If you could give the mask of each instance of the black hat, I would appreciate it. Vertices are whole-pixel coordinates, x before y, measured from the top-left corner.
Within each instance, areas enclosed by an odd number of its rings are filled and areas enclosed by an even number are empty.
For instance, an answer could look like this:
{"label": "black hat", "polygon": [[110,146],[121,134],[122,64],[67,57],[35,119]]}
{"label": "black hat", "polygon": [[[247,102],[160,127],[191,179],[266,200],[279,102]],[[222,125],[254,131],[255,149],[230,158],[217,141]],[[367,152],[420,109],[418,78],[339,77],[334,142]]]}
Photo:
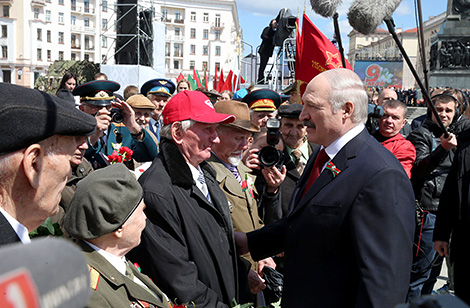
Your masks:
{"label": "black hat", "polygon": [[0,134],[2,137],[2,142],[0,142],[0,156],[9,153],[25,148],[30,145],[41,141],[54,135],[85,136],[91,135],[94,131],[96,124],[95,118],[73,107],[68,103],[57,97],[38,90],[34,90],[19,86],[6,83],[0,83]]}
{"label": "black hat", "polygon": [[123,164],[117,163],[95,171],[91,173],[78,183],[76,189],[74,196],[70,203],[69,207],[64,219],[65,230],[73,237],[77,239],[94,239],[115,231],[124,224],[127,219],[131,216],[142,200],[143,194],[142,188],[133,175]]}
{"label": "black hat", "polygon": [[109,106],[115,98],[113,92],[119,90],[120,84],[116,82],[107,80],[94,80],[76,87],[71,94],[80,96],[80,101],[91,105],[100,106]]}
{"label": "black hat", "polygon": [[149,94],[162,95],[166,96],[171,97],[174,92],[176,88],[175,84],[171,81],[166,79],[161,78],[159,79],[153,79],[148,81],[142,85],[141,89],[141,93],[146,96]]}
{"label": "black hat", "polygon": [[281,99],[280,95],[276,92],[268,89],[260,89],[251,92],[245,96],[242,100],[243,102],[247,103],[250,109],[256,111],[275,111],[279,107],[281,103]]}
{"label": "black hat", "polygon": [[291,84],[285,88],[282,92],[282,94],[289,94],[294,91],[296,90],[296,85],[297,83],[295,82]]}
{"label": "black hat", "polygon": [[298,119],[302,111],[304,105],[295,103],[293,104],[284,104],[279,107],[278,114],[280,117],[289,118],[296,118]]}
{"label": "black hat", "polygon": [[61,90],[60,88],[56,94],[56,96],[60,98],[68,103],[70,103],[70,106],[75,107],[75,100],[73,95],[71,91],[67,89],[62,88]]}

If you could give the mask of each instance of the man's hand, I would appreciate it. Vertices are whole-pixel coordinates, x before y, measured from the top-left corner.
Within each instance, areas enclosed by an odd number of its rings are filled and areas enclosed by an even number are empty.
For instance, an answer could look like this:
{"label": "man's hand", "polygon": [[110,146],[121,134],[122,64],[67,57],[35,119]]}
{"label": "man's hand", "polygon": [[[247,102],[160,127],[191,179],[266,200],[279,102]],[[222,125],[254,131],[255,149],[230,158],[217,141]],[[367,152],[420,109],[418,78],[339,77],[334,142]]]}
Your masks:
{"label": "man's hand", "polygon": [[[126,102],[119,99],[117,99],[117,101],[111,103],[112,106],[119,109],[123,115],[123,123],[129,130],[131,134],[138,134],[141,130],[142,129],[140,125],[136,122],[135,117],[135,113],[131,106],[127,103]],[[142,140],[144,135],[140,135],[137,139]]]}
{"label": "man's hand", "polygon": [[259,261],[258,262],[258,274],[261,276],[263,276],[263,272],[262,271],[265,266],[268,266],[274,269],[276,268],[276,264],[272,258],[270,257]]}
{"label": "man's hand", "polygon": [[96,112],[95,117],[97,123],[95,133],[89,137],[89,141],[92,146],[96,144],[100,137],[102,137],[104,133],[108,128],[110,124],[111,120],[110,113],[105,107],[102,108]]}
{"label": "man's hand", "polygon": [[246,233],[240,232],[234,232],[235,243],[237,248],[238,254],[241,255],[247,254],[249,251],[249,250]]}
{"label": "man's hand", "polygon": [[436,241],[435,240],[433,249],[441,256],[449,256],[449,252],[448,247],[449,247],[449,243],[444,241]]}
{"label": "man's hand", "polygon": [[266,191],[272,193],[276,192],[278,188],[284,180],[286,175],[286,167],[284,164],[282,167],[282,172],[280,172],[278,168],[274,166],[272,167],[266,167],[262,169],[262,173],[266,181]]}
{"label": "man's hand", "polygon": [[446,138],[445,139],[444,134],[440,137],[442,147],[447,151],[449,151],[453,149],[457,146],[457,139],[455,135],[456,134],[450,133],[449,134],[448,138]]}
{"label": "man's hand", "polygon": [[244,164],[249,168],[253,170],[256,169],[260,170],[261,169],[260,164],[260,162],[258,158],[258,154],[259,150],[257,149],[250,149],[244,161]]}
{"label": "man's hand", "polygon": [[255,271],[250,269],[248,276],[248,284],[250,289],[250,293],[255,294],[259,293],[266,288],[265,282]]}

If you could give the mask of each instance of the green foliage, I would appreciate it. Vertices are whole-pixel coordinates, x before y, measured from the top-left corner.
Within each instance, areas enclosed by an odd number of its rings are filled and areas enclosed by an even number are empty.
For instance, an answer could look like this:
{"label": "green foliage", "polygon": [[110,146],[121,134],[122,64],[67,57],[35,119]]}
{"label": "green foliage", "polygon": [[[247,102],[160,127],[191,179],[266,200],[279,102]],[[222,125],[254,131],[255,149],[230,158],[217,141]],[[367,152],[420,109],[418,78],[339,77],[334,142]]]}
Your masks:
{"label": "green foliage", "polygon": [[59,86],[61,80],[65,73],[70,72],[74,73],[78,77],[77,85],[93,80],[95,74],[99,72],[100,70],[99,64],[92,63],[86,60],[80,61],[70,61],[58,60],[49,66],[47,75],[38,78],[35,83],[35,88],[46,92],[51,94],[55,94]]}
{"label": "green foliage", "polygon": [[30,232],[29,234],[31,238],[49,236],[58,236],[63,237],[63,233],[58,223],[52,223],[52,221],[50,217],[45,220],[43,224],[36,229]]}

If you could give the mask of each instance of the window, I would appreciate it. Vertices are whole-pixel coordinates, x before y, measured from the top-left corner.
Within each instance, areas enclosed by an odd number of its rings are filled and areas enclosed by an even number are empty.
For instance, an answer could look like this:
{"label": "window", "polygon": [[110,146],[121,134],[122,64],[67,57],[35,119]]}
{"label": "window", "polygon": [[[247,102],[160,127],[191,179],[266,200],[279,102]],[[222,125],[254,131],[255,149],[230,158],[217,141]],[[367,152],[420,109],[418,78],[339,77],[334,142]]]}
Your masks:
{"label": "window", "polygon": [[8,5],[4,5],[3,8],[3,17],[8,17],[10,16],[9,11],[10,11],[10,7]]}
{"label": "window", "polygon": [[71,9],[72,11],[76,11],[77,7],[76,9],[76,0],[71,0]]}
{"label": "window", "polygon": [[76,60],[76,54],[75,53],[71,53],[71,60],[74,61]]}
{"label": "window", "polygon": [[196,46],[194,45],[190,45],[190,54],[195,54]]}
{"label": "window", "polygon": [[196,61],[192,60],[190,62],[190,69],[193,69],[195,66],[195,62]]}
{"label": "window", "polygon": [[46,10],[45,14],[45,18],[46,22],[50,22],[51,20],[51,12],[50,10]]}
{"label": "window", "polygon": [[62,24],[64,23],[64,14],[63,12],[59,12],[58,18],[58,22]]}
{"label": "window", "polygon": [[103,36],[102,39],[102,46],[103,48],[107,48],[107,38]]}
{"label": "window", "polygon": [[170,56],[170,52],[171,48],[170,43],[166,43],[165,46],[165,56],[168,57]]}
{"label": "window", "polygon": [[59,60],[64,60],[64,52],[63,51],[59,51],[59,57],[58,55]]}
{"label": "window", "polygon": [[38,61],[42,61],[42,50],[43,49],[39,48],[37,50],[37,59]]}
{"label": "window", "polygon": [[220,71],[220,62],[215,62],[215,66],[217,69],[217,71]]}
{"label": "window", "polygon": [[89,13],[90,11],[89,0],[84,0],[84,11],[85,13]]}
{"label": "window", "polygon": [[207,62],[205,61],[202,62],[203,66],[201,66],[205,69],[207,69]]}
{"label": "window", "polygon": [[220,40],[220,33],[221,35],[220,30],[216,30],[214,31],[215,35],[215,39],[218,40]]}
{"label": "window", "polygon": [[216,14],[215,19],[215,27],[220,27],[221,23],[221,21],[220,23],[221,19],[220,14]]}
{"label": "window", "polygon": [[174,61],[174,69],[179,69],[179,61]]}
{"label": "window", "polygon": [[2,46],[2,58],[6,59],[7,57],[8,59],[8,47],[6,46]]}
{"label": "window", "polygon": [[84,25],[86,28],[90,27],[90,18],[84,18]]}
{"label": "window", "polygon": [[206,39],[207,40],[209,35],[209,31],[206,29],[204,29],[203,32],[203,39]]}
{"label": "window", "polygon": [[203,16],[203,22],[209,22],[209,14],[208,13],[204,13]]}
{"label": "window", "polygon": [[49,30],[47,30],[47,35],[46,33],[47,38],[47,42],[49,42],[50,44],[51,40],[51,31]]}
{"label": "window", "polygon": [[196,21],[196,12],[191,12],[190,15],[190,20],[192,21]]}
{"label": "window", "polygon": [[180,44],[174,44],[174,56],[177,57],[181,57],[181,51]]}
{"label": "window", "polygon": [[107,19],[102,19],[102,30],[107,30],[108,27],[107,22],[108,22]]}
{"label": "window", "polygon": [[8,36],[7,25],[2,25],[1,28],[2,37],[5,38]]}
{"label": "window", "polygon": [[75,15],[71,15],[71,25],[75,25],[76,23],[76,16]]}
{"label": "window", "polygon": [[180,36],[180,28],[176,27],[175,30],[175,36]]}
{"label": "window", "polygon": [[168,10],[164,8],[163,7],[161,11],[162,13],[162,20],[167,21],[168,19]]}
{"label": "window", "polygon": [[90,61],[90,55],[89,54],[85,54],[84,56],[84,60]]}
{"label": "window", "polygon": [[108,8],[107,10],[107,0],[103,0],[102,3],[102,10],[103,12],[107,12]]}
{"label": "window", "polygon": [[58,35],[58,43],[60,44],[64,44],[64,34],[63,32],[59,32]]}
{"label": "window", "polygon": [[85,50],[91,50],[92,48],[91,44],[90,43],[90,38],[89,36],[85,36]]}
{"label": "window", "polygon": [[3,82],[6,83],[11,83],[11,70],[2,70],[3,76]]}
{"label": "window", "polygon": [[175,22],[183,20],[181,18],[181,12],[177,11],[175,13]]}
{"label": "window", "polygon": [[35,20],[39,19],[39,8],[33,8],[34,19],[37,19]]}
{"label": "window", "polygon": [[42,29],[39,29],[38,27],[37,32],[37,39],[38,41],[42,41]]}
{"label": "window", "polygon": [[64,5],[64,0],[58,0],[58,4],[60,5]]}
{"label": "window", "polygon": [[47,60],[50,61],[51,61],[51,50],[47,50]]}
{"label": "window", "polygon": [[220,56],[221,54],[221,47],[220,46],[216,46],[215,49],[215,54],[216,56]]}
{"label": "window", "polygon": [[203,47],[203,55],[208,55],[208,47],[209,46],[205,45]]}
{"label": "window", "polygon": [[195,28],[191,28],[190,31],[190,38],[196,38],[196,29]]}
{"label": "window", "polygon": [[72,48],[76,48],[77,47],[76,42],[76,36],[77,35],[73,34],[71,36],[71,46]]}

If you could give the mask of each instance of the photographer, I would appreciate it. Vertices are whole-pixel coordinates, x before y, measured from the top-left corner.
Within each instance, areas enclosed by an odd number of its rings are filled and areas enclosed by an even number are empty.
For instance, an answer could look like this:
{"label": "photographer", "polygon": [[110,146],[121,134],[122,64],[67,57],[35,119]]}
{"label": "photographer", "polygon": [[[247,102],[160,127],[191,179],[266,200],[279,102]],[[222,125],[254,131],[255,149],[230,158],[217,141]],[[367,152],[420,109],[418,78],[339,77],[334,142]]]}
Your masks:
{"label": "photographer", "polygon": [[114,150],[118,151],[122,147],[128,147],[133,151],[132,158],[139,162],[151,161],[158,153],[158,146],[150,135],[136,122],[134,110],[124,101],[115,98],[113,92],[118,90],[120,86],[118,83],[106,80],[96,80],[78,86],[72,93],[80,96],[80,110],[91,115],[94,115],[97,122],[95,133],[88,138],[88,149],[85,155],[95,169],[104,167],[109,164],[107,156],[113,154]]}

